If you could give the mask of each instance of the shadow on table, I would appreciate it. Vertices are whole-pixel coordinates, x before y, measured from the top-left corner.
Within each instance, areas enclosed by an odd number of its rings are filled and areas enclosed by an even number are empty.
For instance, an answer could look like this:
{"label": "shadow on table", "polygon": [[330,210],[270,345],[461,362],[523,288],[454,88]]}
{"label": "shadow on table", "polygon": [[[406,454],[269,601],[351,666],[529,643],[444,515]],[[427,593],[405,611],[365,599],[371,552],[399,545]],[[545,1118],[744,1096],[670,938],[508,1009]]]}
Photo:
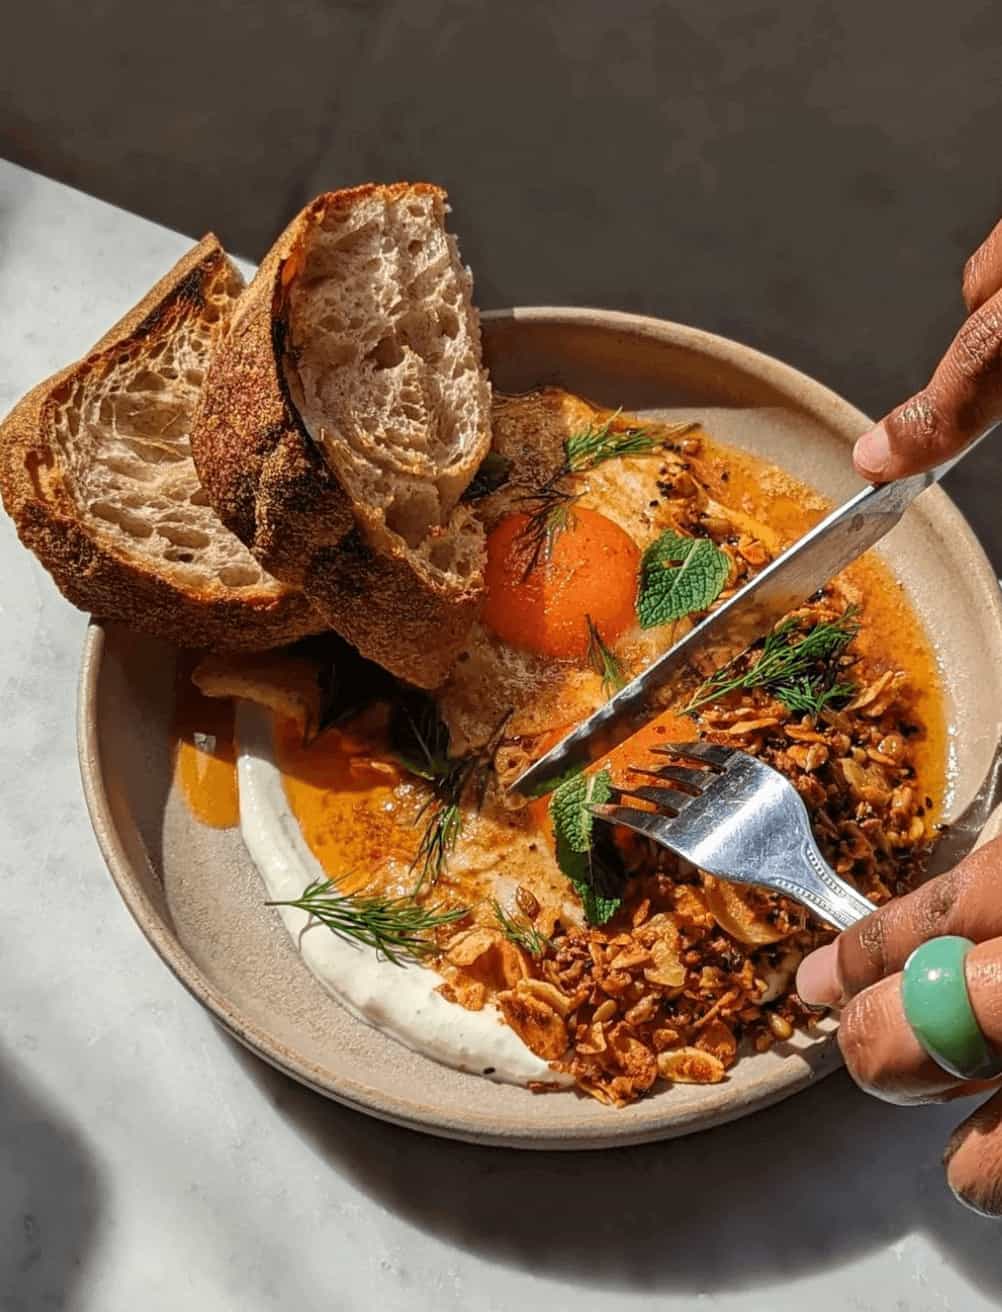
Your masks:
{"label": "shadow on table", "polygon": [[76,1293],[93,1241],[100,1207],[101,1183],[97,1167],[77,1130],[39,1094],[0,1060],[0,1306],[6,1312],[37,1312],[38,1308],[77,1308]]}
{"label": "shadow on table", "polygon": [[944,1183],[938,1155],[959,1115],[957,1108],[898,1109],[862,1096],[842,1072],[793,1100],[728,1126],[672,1142],[600,1152],[542,1153],[476,1147],[427,1137],[361,1116],[302,1088],[241,1049],[238,1057],[281,1114],[289,1119],[333,1169],[347,1173],[370,1197],[436,1237],[490,1260],[579,1285],[671,1293],[724,1291],[802,1277],[884,1248],[917,1231],[926,1233],[949,1261],[990,1298],[1002,1296],[1002,1265],[995,1225],[956,1204]]}

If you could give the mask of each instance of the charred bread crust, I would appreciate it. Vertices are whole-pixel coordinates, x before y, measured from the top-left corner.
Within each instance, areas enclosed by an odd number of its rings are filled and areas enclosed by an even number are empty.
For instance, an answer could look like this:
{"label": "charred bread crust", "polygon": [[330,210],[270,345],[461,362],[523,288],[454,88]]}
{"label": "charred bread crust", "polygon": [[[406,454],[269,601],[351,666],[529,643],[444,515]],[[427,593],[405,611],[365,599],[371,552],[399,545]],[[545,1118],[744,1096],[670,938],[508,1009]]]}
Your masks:
{"label": "charred bread crust", "polygon": [[233,650],[252,650],[281,645],[323,627],[303,596],[287,589],[241,589],[238,594],[220,585],[218,592],[188,590],[157,572],[156,563],[128,555],[94,533],[83,521],[50,441],[54,411],[64,388],[86,372],[103,373],[126,350],[142,350],[192,308],[204,310],[204,287],[226,267],[226,256],[211,233],[178,262],[96,345],[84,359],[55,374],[24,397],[0,427],[0,495],[24,545],[34,552],[69,601],[101,619],[119,621],[141,631],[183,646]]}
{"label": "charred bread crust", "polygon": [[290,397],[283,372],[284,330],[282,318],[285,287],[294,275],[296,255],[309,228],[324,212],[321,196],[296,217],[276,241],[241,298],[225,334],[213,352],[192,430],[192,450],[199,478],[220,518],[244,543],[269,572],[291,584],[302,585],[312,553],[339,542],[354,526],[351,504],[314,445]]}
{"label": "charred bread crust", "polygon": [[422,687],[433,688],[445,678],[479,609],[483,588],[480,577],[463,593],[439,587],[416,572],[403,557],[374,551],[365,541],[366,507],[354,504],[318,450],[289,392],[284,372],[286,293],[301,266],[305,238],[332,206],[348,206],[378,192],[391,199],[411,191],[441,196],[441,190],[429,184],[400,183],[387,187],[370,184],[320,196],[295,217],[270,250],[239,303],[226,332],[214,350],[192,431],[192,449],[199,477],[217,512],[271,574],[305,591],[310,603],[333,629],[395,675]]}
{"label": "charred bread crust", "polygon": [[[313,556],[303,586],[308,597],[338,633],[370,659],[417,686],[431,689],[442,685],[454,665],[480,609],[482,591],[475,589],[443,599],[430,586],[422,586],[406,561],[373,552],[365,542],[360,531],[355,527],[335,546],[322,549]],[[370,603],[372,597],[379,597],[378,609]]]}

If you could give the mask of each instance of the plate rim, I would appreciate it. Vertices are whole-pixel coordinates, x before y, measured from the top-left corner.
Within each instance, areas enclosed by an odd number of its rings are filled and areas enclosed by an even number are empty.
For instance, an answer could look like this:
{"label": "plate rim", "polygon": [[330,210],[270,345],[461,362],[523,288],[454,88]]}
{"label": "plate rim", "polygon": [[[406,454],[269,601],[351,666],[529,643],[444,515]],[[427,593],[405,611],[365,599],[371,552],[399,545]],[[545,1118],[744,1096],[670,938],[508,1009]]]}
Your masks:
{"label": "plate rim", "polygon": [[[336,1088],[306,1059],[257,1024],[214,985],[167,927],[136,874],[116,824],[105,776],[96,707],[108,635],[100,620],[91,619],[84,640],[77,695],[77,751],[84,798],[98,845],[115,886],[144,937],[177,980],[239,1043],[276,1069],[322,1095],[359,1112],[414,1130],[482,1145],[526,1148],[546,1151],[615,1148],[677,1137],[731,1121],[780,1101],[838,1069],[842,1063],[833,1032],[812,1046],[810,1061],[791,1063],[787,1079],[776,1080],[765,1090],[747,1090],[728,1099],[726,1093],[667,1121],[654,1116],[639,1125],[603,1120],[567,1131],[543,1126],[536,1135],[517,1127],[506,1133],[493,1119],[466,1109],[461,1119],[415,1100],[407,1101],[344,1076]],[[708,355],[791,393],[807,390],[813,410],[830,412],[832,426],[865,428],[871,421],[863,412],[821,382],[766,353],[706,330],[655,317],[593,307],[522,306],[483,311],[480,318],[488,323],[563,324],[619,329]],[[926,492],[926,505],[939,523],[959,538],[976,559],[978,572],[992,584],[991,603],[1002,632],[1002,601],[994,571],[974,530],[940,486]]]}

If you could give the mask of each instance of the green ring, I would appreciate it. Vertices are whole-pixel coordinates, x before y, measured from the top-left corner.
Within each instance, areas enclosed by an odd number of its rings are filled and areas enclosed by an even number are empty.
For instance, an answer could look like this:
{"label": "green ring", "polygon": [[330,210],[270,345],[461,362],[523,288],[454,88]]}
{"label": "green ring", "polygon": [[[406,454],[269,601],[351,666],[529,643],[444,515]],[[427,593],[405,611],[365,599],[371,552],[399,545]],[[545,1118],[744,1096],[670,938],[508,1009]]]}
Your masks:
{"label": "green ring", "polygon": [[905,964],[902,977],[901,996],[905,1016],[916,1037],[929,1056],[944,1070],[963,1081],[999,1073],[999,1064],[987,1043],[972,1009],[966,980],[965,960],[974,942],[961,936],[941,936],[923,943],[912,952]]}

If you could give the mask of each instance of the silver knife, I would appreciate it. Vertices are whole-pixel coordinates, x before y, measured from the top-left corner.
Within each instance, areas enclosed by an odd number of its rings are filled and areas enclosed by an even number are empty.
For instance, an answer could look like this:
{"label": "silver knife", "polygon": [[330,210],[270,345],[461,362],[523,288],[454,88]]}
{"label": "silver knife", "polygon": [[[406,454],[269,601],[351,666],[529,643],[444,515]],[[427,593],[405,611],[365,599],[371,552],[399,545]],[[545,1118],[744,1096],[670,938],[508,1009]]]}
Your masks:
{"label": "silver knife", "polygon": [[511,788],[531,797],[550,791],[567,773],[587,765],[636,730],[638,723],[652,714],[648,698],[709,647],[727,646],[737,652],[765,633],[789,611],[799,606],[888,533],[919,494],[938,481],[992,432],[991,428],[956,457],[926,472],[885,484],[866,486],[791,546],[685,636],[522,773]]}

